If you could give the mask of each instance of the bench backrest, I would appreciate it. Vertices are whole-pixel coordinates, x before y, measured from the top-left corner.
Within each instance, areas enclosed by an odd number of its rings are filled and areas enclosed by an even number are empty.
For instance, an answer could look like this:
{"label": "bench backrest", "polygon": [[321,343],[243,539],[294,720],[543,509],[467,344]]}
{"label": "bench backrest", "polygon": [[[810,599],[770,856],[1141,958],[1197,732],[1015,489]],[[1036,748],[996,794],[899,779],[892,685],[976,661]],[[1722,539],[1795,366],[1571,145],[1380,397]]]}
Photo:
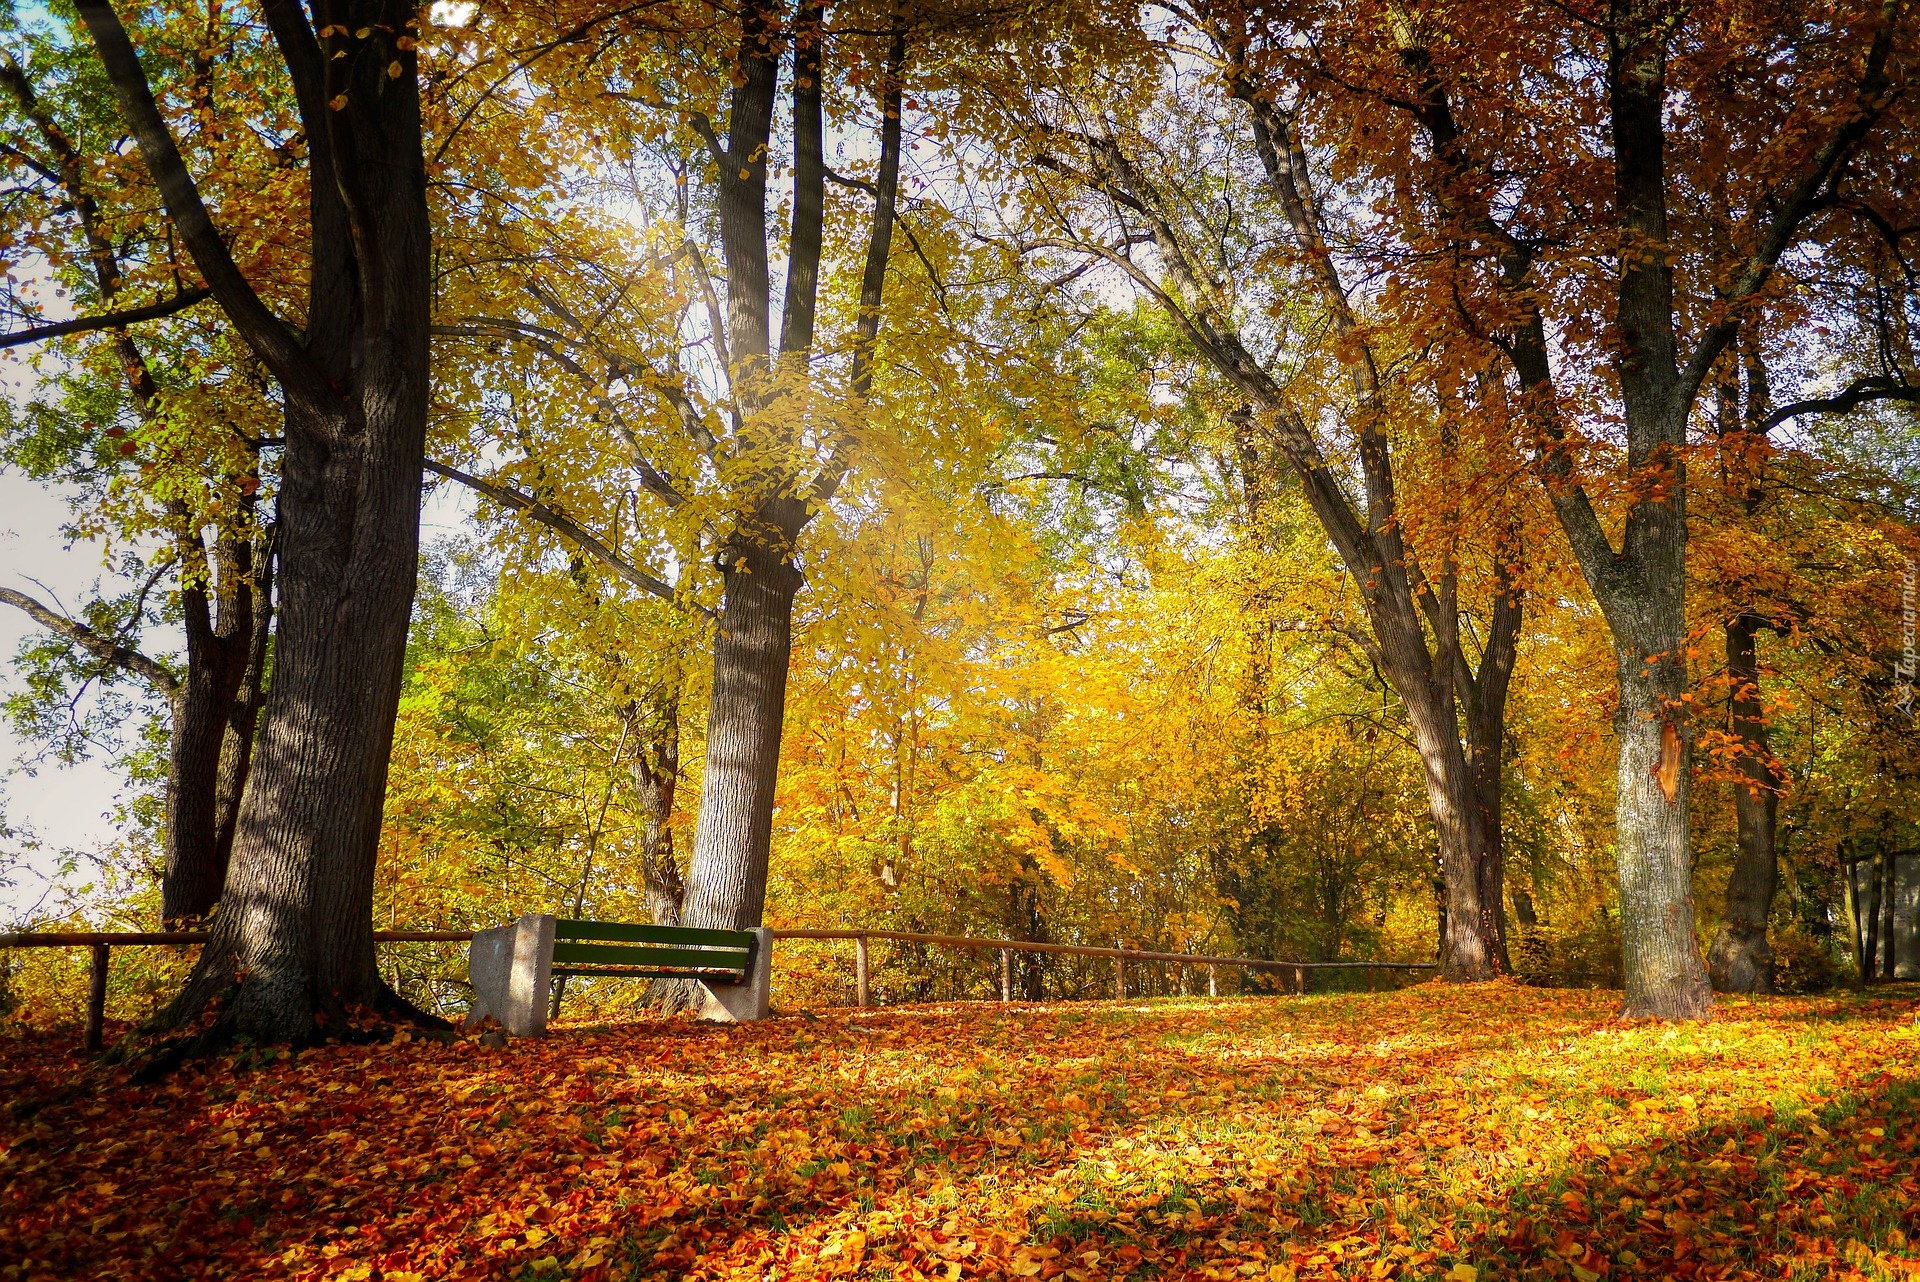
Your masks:
{"label": "bench backrest", "polygon": [[582,973],[581,968],[623,967],[599,972],[606,974],[658,972],[723,974],[744,977],[750,969],[755,939],[753,932],[625,923],[557,919],[552,958],[555,973]]}

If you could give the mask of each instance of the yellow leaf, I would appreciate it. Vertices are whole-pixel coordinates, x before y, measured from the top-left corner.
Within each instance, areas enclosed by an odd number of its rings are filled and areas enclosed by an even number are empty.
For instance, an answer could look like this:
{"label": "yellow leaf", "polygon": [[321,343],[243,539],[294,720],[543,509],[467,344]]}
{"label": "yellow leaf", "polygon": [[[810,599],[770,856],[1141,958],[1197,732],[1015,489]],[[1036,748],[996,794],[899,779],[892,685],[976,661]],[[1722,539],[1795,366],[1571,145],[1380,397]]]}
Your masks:
{"label": "yellow leaf", "polygon": [[344,92],[335,96],[329,100],[328,105],[330,110],[337,111],[344,109],[348,101],[348,95]]}
{"label": "yellow leaf", "polygon": [[386,73],[389,79],[398,79],[403,73],[402,65],[398,60],[394,60],[389,66]]}
{"label": "yellow leaf", "polygon": [[1477,1282],[1477,1269],[1471,1265],[1456,1262],[1445,1276],[1448,1282]]}

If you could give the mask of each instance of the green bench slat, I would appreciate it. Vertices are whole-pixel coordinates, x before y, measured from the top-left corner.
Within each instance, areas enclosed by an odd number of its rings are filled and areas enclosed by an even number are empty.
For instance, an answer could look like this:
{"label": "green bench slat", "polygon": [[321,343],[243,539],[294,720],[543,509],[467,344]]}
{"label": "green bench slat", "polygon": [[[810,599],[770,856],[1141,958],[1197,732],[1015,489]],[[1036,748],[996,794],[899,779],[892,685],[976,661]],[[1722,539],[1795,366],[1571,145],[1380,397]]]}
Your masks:
{"label": "green bench slat", "polygon": [[555,932],[557,940],[588,940],[744,949],[749,948],[754,937],[751,932],[631,923],[604,922],[558,918]]}
{"label": "green bench slat", "polygon": [[745,947],[700,949],[569,942],[557,940],[553,948],[552,960],[555,965],[590,964],[713,969],[744,973],[749,963],[749,950]]}
{"label": "green bench slat", "polygon": [[703,968],[688,968],[669,970],[644,967],[640,968],[622,968],[579,966],[554,966],[552,975],[637,978],[702,978],[712,981],[724,978],[730,981],[744,979],[742,972],[736,970]]}

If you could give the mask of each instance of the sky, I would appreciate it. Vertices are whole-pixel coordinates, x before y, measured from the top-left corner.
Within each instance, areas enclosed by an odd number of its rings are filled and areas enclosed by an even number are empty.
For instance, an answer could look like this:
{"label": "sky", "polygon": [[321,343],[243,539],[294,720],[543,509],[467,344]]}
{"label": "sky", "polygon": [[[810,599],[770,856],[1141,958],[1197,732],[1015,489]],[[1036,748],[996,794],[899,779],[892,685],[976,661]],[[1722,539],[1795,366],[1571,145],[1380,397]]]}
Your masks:
{"label": "sky", "polygon": [[[10,727],[0,724],[0,768],[7,772],[4,779],[5,813],[11,826],[32,831],[48,848],[28,859],[28,872],[11,889],[0,885],[0,923],[8,922],[42,895],[55,852],[62,847],[96,851],[111,843],[112,829],[106,818],[120,785],[115,774],[104,761],[87,761],[70,768],[47,765],[31,778],[17,768],[30,748],[15,737]],[[62,602],[71,607],[83,600],[103,571],[99,548],[91,545],[68,546],[58,533],[68,512],[61,494],[18,474],[0,470],[0,584],[31,594],[46,603]],[[0,699],[21,688],[11,661],[22,640],[39,627],[21,611],[0,605]],[[143,638],[143,644],[169,645],[167,637]]]}

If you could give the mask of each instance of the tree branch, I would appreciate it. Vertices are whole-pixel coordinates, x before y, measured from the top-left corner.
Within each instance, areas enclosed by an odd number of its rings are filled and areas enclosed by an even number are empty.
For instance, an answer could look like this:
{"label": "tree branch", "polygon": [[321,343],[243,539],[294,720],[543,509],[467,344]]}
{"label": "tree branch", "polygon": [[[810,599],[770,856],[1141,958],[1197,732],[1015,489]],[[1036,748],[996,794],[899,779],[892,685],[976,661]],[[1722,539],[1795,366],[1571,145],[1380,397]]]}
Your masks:
{"label": "tree branch", "polygon": [[[871,389],[874,357],[896,214],[902,126],[902,69],[907,48],[904,33],[896,32],[889,49],[881,94],[881,153],[875,188],[875,206],[864,268],[850,376],[850,389],[852,402],[863,411]],[[831,456],[811,486],[810,504],[818,507],[829,503],[851,468],[856,439],[852,432],[842,429]]]}
{"label": "tree branch", "polygon": [[1738,279],[1722,298],[1727,315],[1708,328],[1673,389],[1670,411],[1682,417],[1689,410],[1713,365],[1740,329],[1742,305],[1763,289],[1783,253],[1792,243],[1801,225],[1818,204],[1823,189],[1855,147],[1876,124],[1892,100],[1887,69],[1900,0],[1883,0],[1879,23],[1868,52],[1854,113],[1815,151],[1801,177],[1779,203],[1778,210]]}
{"label": "tree branch", "polygon": [[1855,380],[1839,393],[1829,397],[1805,399],[1779,407],[1761,419],[1755,430],[1763,434],[1789,419],[1808,414],[1834,414],[1846,412],[1862,404],[1880,401],[1920,403],[1920,385],[1907,384],[1886,376],[1867,376]]}
{"label": "tree branch", "polygon": [[76,9],[93,38],[125,120],[160,191],[169,214],[214,297],[244,339],[288,391],[318,406],[339,399],[287,326],[260,299],[233,260],[206,207],[159,109],[136,51],[109,0],[76,0]]}
{"label": "tree branch", "polygon": [[195,287],[182,291],[173,298],[145,306],[60,322],[29,326],[25,329],[0,335],[0,349],[74,334],[106,329],[118,329],[138,322],[166,317],[188,309],[209,297],[211,292],[204,288]]}
{"label": "tree branch", "polygon": [[663,600],[689,608],[712,617],[705,607],[683,600],[671,585],[627,560],[564,513],[514,488],[487,481],[431,459],[422,461],[425,469],[439,476],[458,482],[504,507],[523,514],[549,527],[594,556],[630,584]]}
{"label": "tree branch", "polygon": [[0,601],[18,607],[43,627],[70,640],[103,662],[143,678],[165,697],[171,699],[180,687],[177,679],[155,660],[96,632],[91,628],[48,607],[32,597],[11,589],[0,587]]}

